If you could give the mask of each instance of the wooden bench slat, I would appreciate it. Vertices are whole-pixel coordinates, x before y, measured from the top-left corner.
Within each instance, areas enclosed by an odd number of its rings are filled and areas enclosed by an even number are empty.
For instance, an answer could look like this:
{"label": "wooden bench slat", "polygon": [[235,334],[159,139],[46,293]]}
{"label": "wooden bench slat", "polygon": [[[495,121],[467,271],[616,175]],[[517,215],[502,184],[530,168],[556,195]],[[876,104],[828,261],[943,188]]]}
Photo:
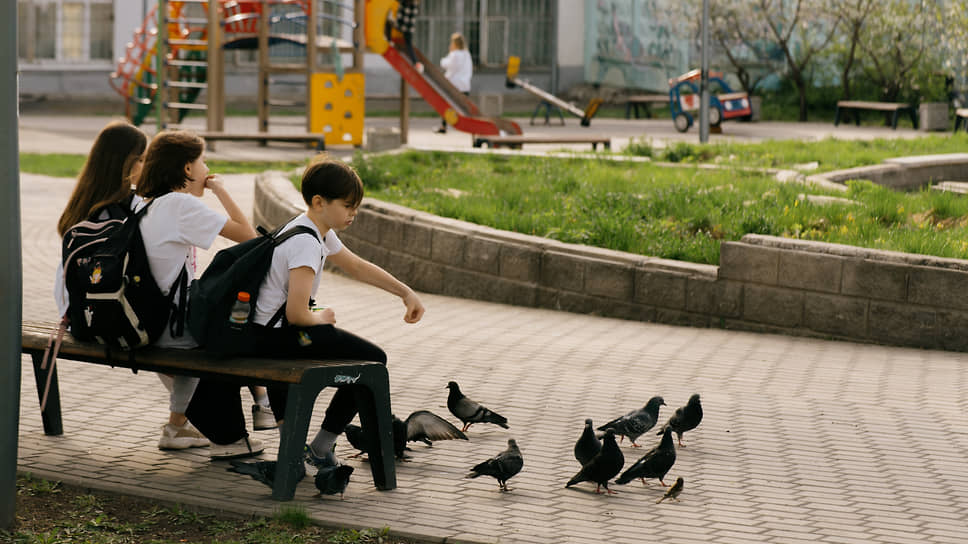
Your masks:
{"label": "wooden bench slat", "polygon": [[[107,360],[105,347],[99,344],[76,341],[69,333],[64,336],[58,358],[142,370],[167,372],[177,374],[200,375],[218,375],[241,379],[283,384],[300,383],[308,371],[314,368],[348,367],[352,368],[380,364],[373,362],[342,360],[268,359],[264,358],[232,357],[230,361],[216,358],[202,349],[192,350],[169,348],[146,347],[133,351],[110,351],[111,358]],[[22,350],[29,352],[43,352],[46,348],[49,336],[56,328],[40,328],[24,326],[22,337]]]}
{"label": "wooden bench slat", "polygon": [[867,109],[883,111],[893,111],[901,109],[907,109],[912,107],[910,104],[904,103],[876,102],[874,101],[838,101],[837,105],[841,107]]}

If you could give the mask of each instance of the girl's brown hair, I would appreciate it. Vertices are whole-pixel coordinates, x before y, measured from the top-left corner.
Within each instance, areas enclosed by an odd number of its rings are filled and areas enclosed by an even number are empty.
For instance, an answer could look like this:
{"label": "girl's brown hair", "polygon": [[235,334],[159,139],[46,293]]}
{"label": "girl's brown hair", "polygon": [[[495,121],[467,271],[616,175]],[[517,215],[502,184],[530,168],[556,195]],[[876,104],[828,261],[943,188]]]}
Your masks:
{"label": "girl's brown hair", "polygon": [[205,142],[200,136],[188,131],[162,131],[155,136],[148,147],[144,165],[136,189],[137,194],[147,198],[158,197],[180,189],[186,186],[189,180],[185,171],[185,166],[193,162],[201,156],[204,150]]}
{"label": "girl's brown hair", "polygon": [[352,167],[340,161],[321,155],[312,161],[303,174],[301,185],[301,191],[306,205],[311,205],[314,196],[318,195],[328,201],[343,199],[352,207],[357,207],[361,202],[363,195],[363,186],[358,174]]}
{"label": "girl's brown hair", "polygon": [[125,121],[113,121],[103,128],[95,140],[67,205],[59,218],[57,228],[62,237],[70,227],[91,217],[103,207],[127,199],[131,194],[131,184],[134,180],[129,179],[132,167],[144,153],[147,142],[147,138],[141,130]]}

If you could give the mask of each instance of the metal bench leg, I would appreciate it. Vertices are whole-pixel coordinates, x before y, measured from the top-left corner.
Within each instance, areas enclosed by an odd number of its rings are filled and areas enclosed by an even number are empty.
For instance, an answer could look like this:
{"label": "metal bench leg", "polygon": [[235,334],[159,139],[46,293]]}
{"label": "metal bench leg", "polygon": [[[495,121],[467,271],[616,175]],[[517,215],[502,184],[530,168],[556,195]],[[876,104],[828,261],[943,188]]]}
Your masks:
{"label": "metal bench leg", "polygon": [[916,130],[919,128],[919,121],[917,112],[913,108],[909,108],[908,110],[910,114],[912,121],[913,128]]}
{"label": "metal bench leg", "polygon": [[859,109],[853,109],[852,112],[855,122],[855,126],[859,126],[860,122],[860,118]]}
{"label": "metal bench leg", "polygon": [[276,471],[272,494],[274,500],[287,501],[293,499],[304,456],[303,451],[311,418],[313,406],[320,390],[314,387],[300,384],[289,385],[285,416],[281,431]]}
{"label": "metal bench leg", "polygon": [[626,102],[625,113],[625,117],[626,119],[630,119],[631,115],[631,109],[632,103],[630,102]]}
{"label": "metal bench leg", "polygon": [[384,366],[379,369],[375,368],[358,382],[364,388],[358,388],[356,394],[357,405],[362,429],[369,433],[371,438],[370,443],[379,443],[378,451],[370,451],[368,455],[375,486],[381,490],[391,490],[396,488],[395,461],[388,375]]}
{"label": "metal bench leg", "polygon": [[[44,431],[46,435],[59,436],[63,434],[61,409],[56,365],[48,366],[51,375],[46,407],[41,414]],[[32,353],[31,356],[33,364],[35,380],[40,402],[42,401],[47,380],[48,371],[41,368],[43,353]]]}
{"label": "metal bench leg", "polygon": [[896,130],[898,121],[899,114],[899,110],[895,110],[892,117],[892,129]]}
{"label": "metal bench leg", "polygon": [[841,116],[841,110],[840,106],[837,106],[835,110],[835,116],[834,123],[835,127],[839,125],[840,120]]}

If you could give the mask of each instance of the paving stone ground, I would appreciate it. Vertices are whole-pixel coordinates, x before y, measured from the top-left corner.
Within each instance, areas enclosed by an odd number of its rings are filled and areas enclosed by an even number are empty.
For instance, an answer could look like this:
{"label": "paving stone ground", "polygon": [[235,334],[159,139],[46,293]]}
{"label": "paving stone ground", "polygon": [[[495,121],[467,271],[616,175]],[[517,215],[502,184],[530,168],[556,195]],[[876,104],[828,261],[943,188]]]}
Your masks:
{"label": "paving stone ground", "polygon": [[[466,393],[509,418],[510,430],[475,424],[468,440],[413,445],[412,460],[398,464],[396,491],[376,491],[365,460],[348,460],[357,468],[344,499],[315,497],[311,481],[301,482],[294,501],[321,523],[353,527],[380,527],[437,541],[504,543],[612,542],[957,543],[968,541],[968,420],[968,355],[722,330],[675,327],[426,295],[427,316],[417,326],[403,323],[403,307],[395,297],[335,274],[327,274],[315,299],[336,308],[339,325],[373,340],[388,352],[394,413],[402,416],[423,408],[453,420],[446,408],[446,382],[455,379]],[[268,487],[226,470],[227,462],[209,462],[205,449],[164,453],[156,448],[160,427],[167,417],[167,392],[154,375],[59,360],[65,435],[51,438],[43,434],[30,359],[23,357],[18,469],[52,478],[174,502],[246,514],[270,514],[285,504],[271,501]],[[652,395],[661,394],[668,404],[659,414],[663,421],[695,391],[701,394],[706,417],[697,430],[687,433],[667,483],[682,475],[686,484],[680,502],[654,504],[664,491],[656,480],[613,487],[618,495],[596,496],[591,483],[565,489],[563,484],[579,469],[571,450],[587,416],[600,423],[640,406]],[[60,245],[53,227],[74,180],[21,175],[25,317],[54,319],[51,285]],[[468,467],[504,449],[508,438],[516,438],[525,458],[524,470],[510,481],[511,493],[500,493],[494,479],[464,479]],[[227,182],[245,209],[251,209],[253,176],[230,176]],[[659,440],[651,433],[640,438],[643,448],[622,444],[627,466]],[[269,443],[263,458],[275,458],[277,432],[253,433]],[[330,393],[323,391],[312,428],[319,424]],[[337,452],[344,459],[354,452],[341,440]]]}

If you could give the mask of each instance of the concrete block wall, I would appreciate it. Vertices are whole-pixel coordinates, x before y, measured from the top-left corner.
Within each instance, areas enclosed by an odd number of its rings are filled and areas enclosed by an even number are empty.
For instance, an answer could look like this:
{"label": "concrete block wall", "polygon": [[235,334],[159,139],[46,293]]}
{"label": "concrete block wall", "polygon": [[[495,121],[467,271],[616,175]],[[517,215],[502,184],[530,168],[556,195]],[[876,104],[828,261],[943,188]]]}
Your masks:
{"label": "concrete block wall", "polygon": [[[647,257],[503,231],[446,218],[366,198],[352,227],[339,235],[354,252],[378,264],[419,291],[503,303],[686,326],[719,327],[968,352],[968,296],[968,261],[956,260],[749,234],[739,241],[722,243],[720,267]],[[266,172],[256,179],[255,221],[267,227],[276,226],[305,209],[301,197],[282,173]]]}

